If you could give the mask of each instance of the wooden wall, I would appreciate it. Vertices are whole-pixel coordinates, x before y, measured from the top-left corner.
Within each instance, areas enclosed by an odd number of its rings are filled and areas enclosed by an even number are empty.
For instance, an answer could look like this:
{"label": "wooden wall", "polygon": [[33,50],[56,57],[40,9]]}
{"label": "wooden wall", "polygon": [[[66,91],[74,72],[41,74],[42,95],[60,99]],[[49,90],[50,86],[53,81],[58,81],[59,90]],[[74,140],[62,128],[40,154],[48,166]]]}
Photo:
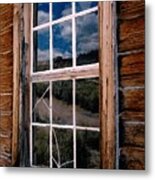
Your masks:
{"label": "wooden wall", "polygon": [[119,78],[119,100],[120,98],[119,106],[119,132],[120,160],[120,169],[145,169],[145,150],[144,152],[145,144],[145,140],[144,136],[145,132],[144,111],[144,98],[145,100],[144,93],[144,69],[145,71],[144,64],[145,66],[144,57],[144,47],[145,49],[144,34],[145,6],[144,1],[128,1],[123,2],[119,2],[117,5],[118,9],[118,56]]}
{"label": "wooden wall", "polygon": [[[118,55],[119,91],[119,148],[120,152],[119,161],[119,169],[145,169],[145,155],[144,147],[145,149],[144,141],[145,143],[144,135],[145,131],[144,116],[144,46],[144,1],[130,2],[125,1],[125,2],[117,2],[118,18],[117,24],[118,30]],[[13,96],[12,98],[13,90],[13,5],[2,5],[1,3],[0,8],[0,166],[11,166],[12,140],[12,112]]]}
{"label": "wooden wall", "polygon": [[12,137],[12,111],[13,97],[12,98],[13,91],[13,5],[7,4],[4,5],[0,4],[0,166],[9,166],[11,165],[11,161],[12,141],[11,143]]}

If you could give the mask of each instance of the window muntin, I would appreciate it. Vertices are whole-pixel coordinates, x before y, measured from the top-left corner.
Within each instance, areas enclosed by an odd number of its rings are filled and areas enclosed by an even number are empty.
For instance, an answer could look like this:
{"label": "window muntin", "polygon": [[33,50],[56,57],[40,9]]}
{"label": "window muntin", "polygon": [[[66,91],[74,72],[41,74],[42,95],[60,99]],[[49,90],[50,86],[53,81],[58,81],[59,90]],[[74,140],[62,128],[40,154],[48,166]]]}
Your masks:
{"label": "window muntin", "polygon": [[[75,2],[71,2],[71,14],[66,12],[62,17],[62,12],[53,18],[54,14],[53,8],[60,7],[57,3],[49,3],[49,22],[41,24],[32,28],[32,56],[31,60],[32,64],[30,92],[31,93],[30,112],[31,119],[30,130],[30,162],[31,166],[38,166],[76,168],[99,168],[99,134],[98,101],[98,88],[99,84],[98,77],[98,22],[97,15],[98,9],[96,5],[86,6],[82,9],[77,10],[78,6]],[[49,53],[48,66],[47,65],[47,59],[40,65],[37,59],[35,53],[39,51],[43,46],[42,51],[46,51],[48,49]],[[49,39],[38,36],[41,40],[37,38],[33,41],[34,34],[44,30],[45,29],[49,29]],[[48,117],[44,118],[44,112],[38,110],[39,103],[49,112]],[[44,86],[40,84],[46,84],[47,86],[43,88],[45,92],[38,93],[36,89],[37,85]],[[83,43],[80,32],[81,30],[85,31],[83,37],[89,43]],[[42,154],[46,155],[44,160],[40,160]],[[39,114],[39,118],[35,118],[34,112]],[[83,44],[83,53],[80,47],[80,43]],[[47,43],[49,43],[49,48],[45,48]],[[37,13],[32,13],[34,18]],[[36,42],[41,42],[40,47]],[[80,97],[80,90],[83,97]],[[37,95],[31,94],[35,92],[35,90]],[[43,147],[38,147],[41,143]],[[38,145],[35,141],[40,142]],[[47,147],[48,151],[44,152]],[[33,7],[37,6],[33,3]],[[34,12],[37,8],[33,8]],[[87,19],[87,23],[83,21]],[[80,21],[84,23],[80,25]],[[59,49],[59,53],[55,51]],[[79,60],[79,56],[81,56],[81,60]],[[66,6],[63,6],[65,11]],[[59,54],[58,57],[54,54]],[[88,94],[88,89],[91,90]],[[36,127],[40,130],[35,130]],[[93,23],[89,20],[91,19]]]}

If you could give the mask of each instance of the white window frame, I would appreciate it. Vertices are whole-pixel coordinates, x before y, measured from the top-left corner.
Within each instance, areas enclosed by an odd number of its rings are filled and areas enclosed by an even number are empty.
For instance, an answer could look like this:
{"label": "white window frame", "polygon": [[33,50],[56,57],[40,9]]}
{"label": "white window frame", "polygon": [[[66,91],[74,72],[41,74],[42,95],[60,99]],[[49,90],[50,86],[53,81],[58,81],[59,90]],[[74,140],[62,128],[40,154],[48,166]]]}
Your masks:
{"label": "white window frame", "polygon": [[[52,21],[52,3],[49,3],[49,22],[35,27],[33,27],[33,11],[31,13],[31,60],[30,87],[30,166],[33,167],[37,167],[33,165],[33,145],[32,128],[33,126],[42,127],[49,127],[50,129],[50,140],[49,138],[50,143],[49,145],[50,151],[49,149],[50,155],[50,168],[54,167],[53,166],[52,149],[52,131],[53,127],[56,128],[72,129],[73,131],[73,168],[76,168],[76,130],[86,130],[99,132],[101,128],[95,127],[88,127],[76,126],[76,104],[75,100],[76,94],[75,95],[76,89],[76,80],[78,79],[82,79],[99,77],[99,63],[84,65],[77,66],[76,63],[76,24],[75,19],[78,17],[86,15],[98,11],[98,7],[95,7],[75,13],[75,2],[72,2],[72,14],[61,18],[57,20]],[[72,80],[73,88],[72,87],[73,101],[73,125],[63,125],[53,124],[52,119],[52,108],[50,108],[50,122],[49,124],[37,123],[32,121],[32,84],[34,83],[47,81],[49,82],[50,98],[50,107],[52,107],[52,82],[56,81],[60,81],[58,80]],[[73,66],[59,69],[53,69],[53,65],[52,42],[52,26],[59,23],[64,22],[69,20],[72,20],[72,54]],[[41,29],[47,27],[49,27],[50,37],[50,46],[49,50],[50,62],[50,70],[46,70],[41,72],[33,72],[33,32],[34,32]],[[62,165],[58,164],[58,168],[62,167],[60,166]],[[33,10],[33,4],[32,5],[31,10]]]}

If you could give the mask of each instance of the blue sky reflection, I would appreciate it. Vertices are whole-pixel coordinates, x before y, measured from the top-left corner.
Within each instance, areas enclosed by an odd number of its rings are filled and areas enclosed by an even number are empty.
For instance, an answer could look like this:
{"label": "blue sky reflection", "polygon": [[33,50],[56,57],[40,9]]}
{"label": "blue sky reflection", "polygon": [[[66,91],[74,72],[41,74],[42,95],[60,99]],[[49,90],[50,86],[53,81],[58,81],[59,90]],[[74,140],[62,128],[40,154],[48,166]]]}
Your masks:
{"label": "blue sky reflection", "polygon": [[52,11],[53,20],[55,20],[67,15],[71,14],[72,12],[72,6],[71,2],[62,3],[58,2],[59,3],[52,3],[53,7],[52,6],[53,13]]}

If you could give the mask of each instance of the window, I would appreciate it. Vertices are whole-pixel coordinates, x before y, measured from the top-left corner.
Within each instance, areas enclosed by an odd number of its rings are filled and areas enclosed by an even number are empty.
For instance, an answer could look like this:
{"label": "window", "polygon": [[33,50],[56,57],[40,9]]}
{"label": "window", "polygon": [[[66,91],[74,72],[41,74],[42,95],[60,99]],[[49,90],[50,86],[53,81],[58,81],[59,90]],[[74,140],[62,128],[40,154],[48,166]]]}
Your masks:
{"label": "window", "polygon": [[99,44],[98,21],[98,9],[97,2],[73,2],[59,3],[43,3],[33,4],[32,20],[31,27],[31,67],[30,102],[30,116],[31,120],[30,125],[30,165],[35,166],[65,168],[100,168],[99,135],[99,59],[98,54]]}

